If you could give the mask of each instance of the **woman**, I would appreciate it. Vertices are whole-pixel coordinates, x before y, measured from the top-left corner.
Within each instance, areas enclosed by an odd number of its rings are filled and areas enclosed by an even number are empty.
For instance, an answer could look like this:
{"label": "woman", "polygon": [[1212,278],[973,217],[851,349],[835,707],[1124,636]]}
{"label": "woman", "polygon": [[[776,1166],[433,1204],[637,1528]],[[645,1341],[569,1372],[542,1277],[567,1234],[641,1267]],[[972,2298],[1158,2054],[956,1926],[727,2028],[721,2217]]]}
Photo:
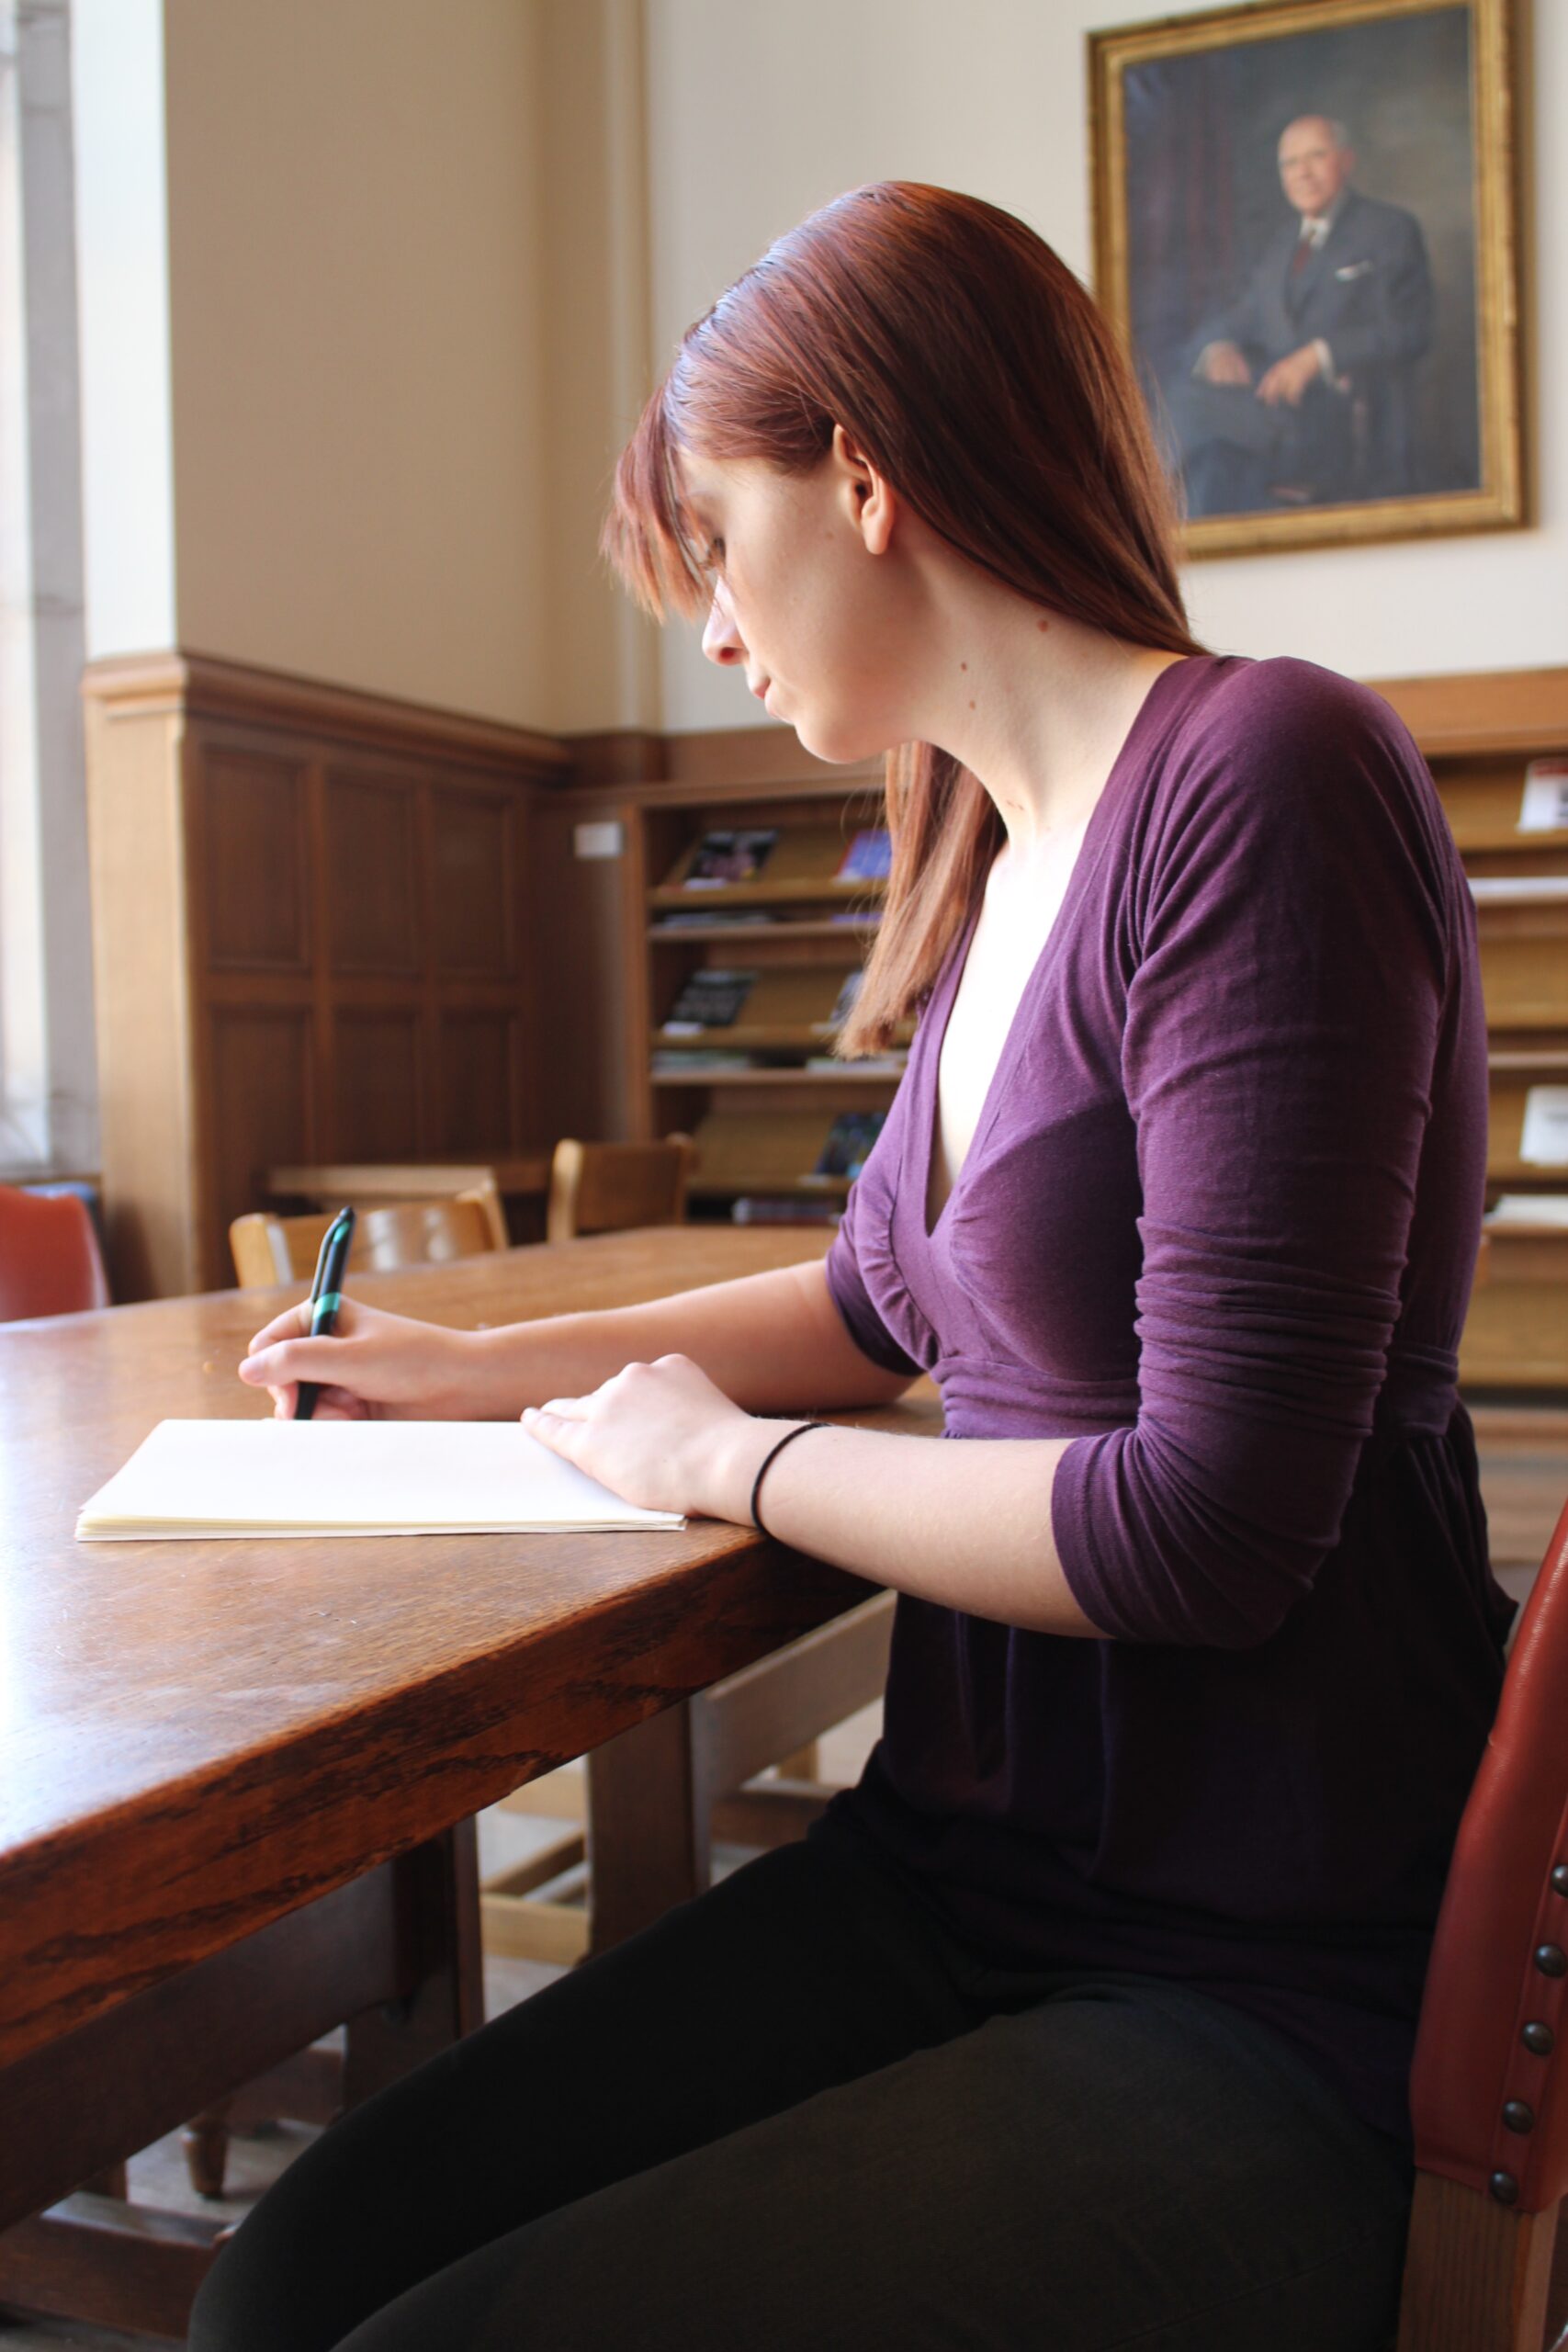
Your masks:
{"label": "woman", "polygon": [[[1454,1355],[1477,1245],[1484,1139],[1483,1034],[1465,886],[1430,783],[1404,730],[1377,698],[1307,664],[1207,657],[1183,617],[1164,488],[1134,389],[1103,322],[1059,260],[1018,221],[972,198],[897,183],[852,192],[784,238],[691,332],[621,463],[607,547],[646,601],[708,613],[704,644],[825,760],[892,750],[888,907],[846,1044],[866,1051],[922,1013],[907,1076],[828,1260],[632,1309],[461,1335],[355,1307],[331,1342],[302,1340],[295,1311],[260,1332],[243,1372],[290,1411],[298,1379],[326,1380],[325,1410],[524,1416],[541,1440],[637,1502],[746,1521],[899,1590],[886,1732],[863,1779],[806,1843],[766,1857],[342,2122],[283,2179],[212,2275],[191,2342],[199,2347],[1003,2346],[1373,2352],[1390,2325],[1410,2185],[1404,2075],[1448,1849],[1495,1700],[1507,1606],[1492,1582]],[[886,1400],[923,1370],[941,1383],[951,1444],[803,1425],[801,1415]]]}

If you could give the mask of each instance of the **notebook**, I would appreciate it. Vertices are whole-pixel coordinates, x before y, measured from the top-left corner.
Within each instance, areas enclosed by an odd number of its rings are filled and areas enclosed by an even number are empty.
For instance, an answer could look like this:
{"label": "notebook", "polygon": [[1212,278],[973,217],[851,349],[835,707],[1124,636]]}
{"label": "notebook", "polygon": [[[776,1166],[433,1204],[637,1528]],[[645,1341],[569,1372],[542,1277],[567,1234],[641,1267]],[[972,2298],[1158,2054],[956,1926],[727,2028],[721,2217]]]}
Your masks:
{"label": "notebook", "polygon": [[168,1419],[161,1422],[119,1471],[82,1507],[74,1532],[79,1540],[113,1540],[680,1529],[682,1517],[632,1506],[546,1448],[516,1422]]}

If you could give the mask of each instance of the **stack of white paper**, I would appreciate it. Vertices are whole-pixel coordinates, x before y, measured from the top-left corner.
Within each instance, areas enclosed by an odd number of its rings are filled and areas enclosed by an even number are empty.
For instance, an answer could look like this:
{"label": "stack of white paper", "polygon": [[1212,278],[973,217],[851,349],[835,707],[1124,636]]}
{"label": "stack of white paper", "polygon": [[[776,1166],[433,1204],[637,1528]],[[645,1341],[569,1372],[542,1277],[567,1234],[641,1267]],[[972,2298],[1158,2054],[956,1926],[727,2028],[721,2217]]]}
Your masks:
{"label": "stack of white paper", "polygon": [[82,1540],[679,1529],[681,1516],[633,1507],[539,1443],[519,1423],[378,1421],[169,1420],[161,1422],[121,1470],[82,1508],[74,1532]]}

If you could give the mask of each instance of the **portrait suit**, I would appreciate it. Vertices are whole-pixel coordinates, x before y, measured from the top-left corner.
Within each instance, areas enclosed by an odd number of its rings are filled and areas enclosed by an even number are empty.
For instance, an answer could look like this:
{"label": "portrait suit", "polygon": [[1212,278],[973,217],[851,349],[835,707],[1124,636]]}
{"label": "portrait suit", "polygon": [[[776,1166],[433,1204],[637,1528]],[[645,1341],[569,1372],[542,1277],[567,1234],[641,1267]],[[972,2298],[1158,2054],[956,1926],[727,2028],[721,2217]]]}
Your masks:
{"label": "portrait suit", "polygon": [[[1193,514],[1246,511],[1267,503],[1277,482],[1305,488],[1316,500],[1400,495],[1416,487],[1412,436],[1413,375],[1432,337],[1433,291],[1423,232],[1410,212],[1350,189],[1322,243],[1297,261],[1301,223],[1293,216],[1270,242],[1237,300],[1205,325],[1188,351],[1189,371],[1210,344],[1228,340],[1242,349],[1253,372],[1253,387],[1214,385],[1190,376],[1174,388],[1169,401]],[[1256,398],[1256,384],[1272,363],[1319,339],[1330,347],[1335,380],[1314,379],[1297,407],[1267,405]]]}

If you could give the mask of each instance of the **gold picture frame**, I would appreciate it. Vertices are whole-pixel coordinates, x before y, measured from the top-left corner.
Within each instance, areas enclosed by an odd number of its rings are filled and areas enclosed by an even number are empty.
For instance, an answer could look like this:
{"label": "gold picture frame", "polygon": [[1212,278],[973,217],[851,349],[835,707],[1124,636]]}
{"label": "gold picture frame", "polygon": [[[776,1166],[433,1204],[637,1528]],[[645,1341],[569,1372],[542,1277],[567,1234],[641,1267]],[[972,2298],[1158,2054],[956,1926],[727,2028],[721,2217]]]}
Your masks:
{"label": "gold picture frame", "polygon": [[[1520,413],[1518,278],[1513,116],[1514,0],[1267,0],[1088,35],[1095,289],[1133,356],[1187,503],[1186,552],[1198,557],[1506,528],[1527,520]],[[1273,348],[1299,332],[1303,339],[1288,356]]]}

